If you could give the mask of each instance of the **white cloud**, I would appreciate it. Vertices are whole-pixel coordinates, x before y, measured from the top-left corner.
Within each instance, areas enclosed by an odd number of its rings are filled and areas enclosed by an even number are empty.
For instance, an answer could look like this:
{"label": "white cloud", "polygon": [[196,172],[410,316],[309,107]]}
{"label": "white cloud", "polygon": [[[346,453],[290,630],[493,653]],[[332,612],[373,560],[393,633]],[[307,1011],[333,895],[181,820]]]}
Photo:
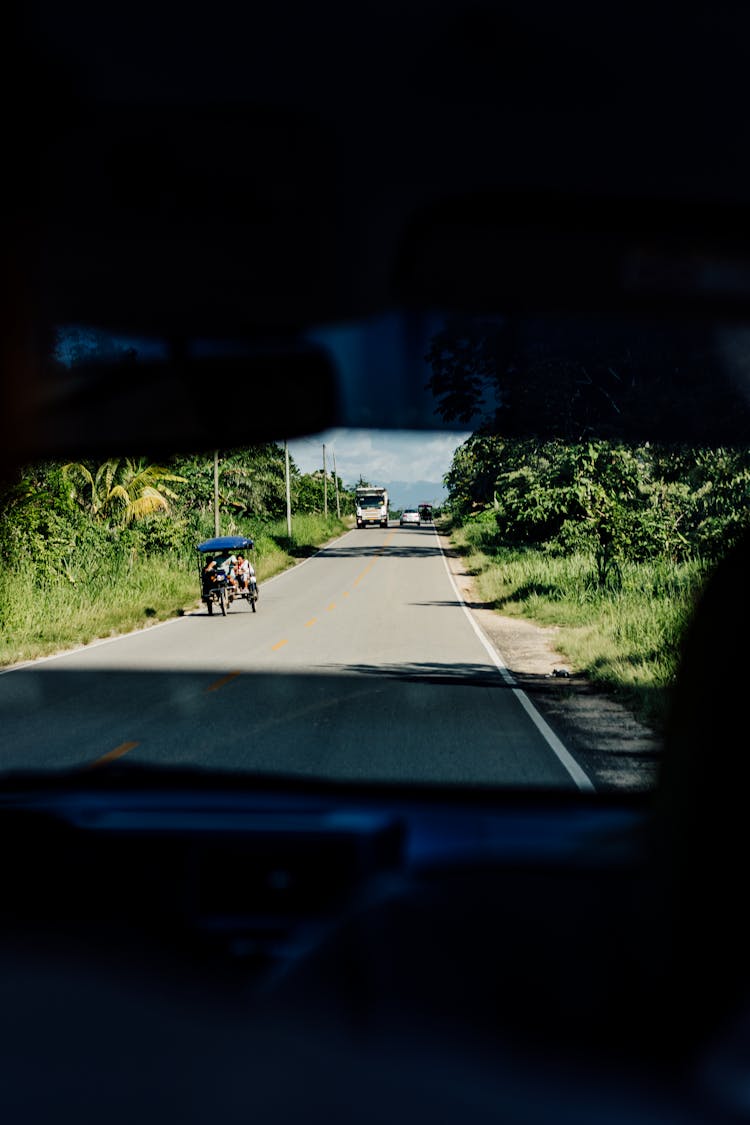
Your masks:
{"label": "white cloud", "polygon": [[332,473],[334,455],[337,474],[347,486],[354,483],[360,476],[374,483],[397,480],[406,482],[427,481],[439,482],[450,467],[454,451],[470,434],[456,432],[359,430],[337,429],[313,437],[289,441],[289,451],[301,472],[312,472],[323,467],[323,446],[325,442],[327,467]]}

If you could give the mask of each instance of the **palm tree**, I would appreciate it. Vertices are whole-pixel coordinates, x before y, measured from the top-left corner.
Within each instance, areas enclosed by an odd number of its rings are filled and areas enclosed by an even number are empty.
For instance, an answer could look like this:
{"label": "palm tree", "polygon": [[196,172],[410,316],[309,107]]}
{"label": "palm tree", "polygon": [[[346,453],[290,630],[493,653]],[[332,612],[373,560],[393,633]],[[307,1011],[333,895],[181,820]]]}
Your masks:
{"label": "palm tree", "polygon": [[143,460],[112,458],[95,468],[83,463],[68,463],[62,467],[63,475],[72,487],[74,499],[97,520],[111,519],[121,524],[128,524],[159,511],[169,512],[170,500],[176,499],[176,493],[164,484],[165,481],[184,482],[185,478],[172,473],[162,466],[147,463]]}

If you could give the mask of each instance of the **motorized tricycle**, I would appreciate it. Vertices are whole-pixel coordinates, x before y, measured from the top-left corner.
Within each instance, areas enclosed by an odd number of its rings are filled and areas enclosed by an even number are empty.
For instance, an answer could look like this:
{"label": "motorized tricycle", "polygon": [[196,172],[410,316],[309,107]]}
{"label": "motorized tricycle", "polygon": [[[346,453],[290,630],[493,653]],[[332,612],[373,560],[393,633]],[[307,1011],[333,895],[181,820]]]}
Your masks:
{"label": "motorized tricycle", "polygon": [[229,607],[234,603],[243,600],[250,606],[253,612],[257,612],[258,586],[252,563],[248,573],[243,573],[238,561],[247,557],[247,553],[253,549],[253,539],[240,536],[227,536],[210,539],[198,545],[199,572],[201,586],[201,600],[205,603],[209,615],[213,614],[215,605],[219,607],[223,616],[227,614]]}

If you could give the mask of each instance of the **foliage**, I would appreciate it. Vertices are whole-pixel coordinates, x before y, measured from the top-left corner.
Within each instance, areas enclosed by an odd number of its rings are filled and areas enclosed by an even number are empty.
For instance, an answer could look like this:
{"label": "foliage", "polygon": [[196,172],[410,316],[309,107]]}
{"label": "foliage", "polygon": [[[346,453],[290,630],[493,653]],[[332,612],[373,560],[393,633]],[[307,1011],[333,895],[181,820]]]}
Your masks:
{"label": "foliage", "polygon": [[327,495],[322,471],[311,474],[303,474],[294,482],[293,499],[295,510],[304,513],[323,513],[327,504],[329,512],[336,512],[336,484],[338,484],[339,508],[342,515],[354,512],[354,492],[344,488],[341,478],[333,479],[329,476],[327,487]]}
{"label": "foliage", "polygon": [[512,358],[515,347],[512,328],[503,318],[495,317],[480,318],[456,315],[450,318],[443,329],[433,337],[426,358],[432,369],[428,387],[437,399],[439,413],[447,422],[459,422],[465,425],[476,424],[479,417],[487,421],[493,410],[500,409],[503,401],[503,379],[512,369]]}
{"label": "foliage", "polygon": [[443,479],[448,492],[447,507],[457,514],[466,515],[475,510],[493,503],[499,466],[512,464],[513,449],[506,449],[506,442],[501,438],[474,434],[457,448],[453,456],[451,467]]}
{"label": "foliage", "polygon": [[[57,562],[46,577],[39,560],[25,553],[14,556],[13,565],[0,568],[0,664],[6,665],[176,616],[197,603],[198,591],[195,539],[208,537],[210,526],[205,525],[199,537],[185,539],[183,528],[173,517],[154,516],[131,525],[108,527],[76,508],[72,514],[77,523],[77,539],[64,559],[52,549],[47,557]],[[295,549],[291,552],[286,549],[286,521],[265,524],[257,536],[254,560],[260,583],[293,563],[296,557],[304,557],[345,527],[335,518],[308,515],[295,518]],[[245,533],[255,529],[245,524],[235,530]]]}
{"label": "foliage", "polygon": [[[456,450],[445,480],[450,514],[463,520],[483,510],[493,511],[498,544],[536,546],[550,557],[575,553],[590,558],[597,586],[619,588],[625,564],[654,561],[718,560],[750,524],[750,456],[745,448],[747,407],[723,377],[713,341],[699,325],[668,326],[565,320],[532,321],[510,316],[451,316],[432,340],[427,356],[438,413],[447,421],[475,424],[475,433]],[[695,449],[673,441],[655,445],[639,435],[697,432],[703,427],[703,443]],[[736,448],[706,442],[705,433],[712,418],[722,433],[738,432]]]}
{"label": "foliage", "polygon": [[680,657],[683,638],[697,598],[710,571],[710,565],[697,559],[676,564],[666,560],[623,564],[617,589],[597,584],[589,554],[572,552],[553,556],[535,546],[502,544],[498,539],[491,510],[453,525],[452,540],[467,557],[467,565],[476,578],[480,598],[506,615],[526,617],[539,624],[556,628],[554,646],[575,669],[613,693],[656,732],[662,730]]}
{"label": "foliage", "polygon": [[[635,693],[648,680],[657,697],[673,675],[683,625],[706,572],[750,524],[750,457],[744,450],[615,442],[586,436],[577,441],[493,436],[479,430],[457,449],[445,481],[449,494],[446,510],[463,527],[481,575],[483,595],[506,611],[517,609],[571,630],[563,635],[570,656],[593,677]],[[28,466],[0,492],[0,654],[5,663],[142,623],[145,618],[169,616],[195,597],[194,544],[214,533],[214,453],[175,458],[162,467],[131,458],[111,459],[99,465],[44,463]],[[258,574],[274,574],[343,528],[335,516],[337,482],[342,516],[353,511],[354,491],[328,477],[327,497],[322,473],[302,474],[290,460],[292,538],[287,536],[285,459],[282,445],[269,444],[218,452],[220,532],[249,534],[255,539]],[[478,377],[483,373],[481,356],[475,358]]]}
{"label": "foliage", "polygon": [[[286,477],[284,448],[276,443],[267,443],[218,453],[219,512],[222,529],[227,520],[251,519],[256,528],[260,522],[282,518],[286,513]],[[199,512],[202,517],[213,512],[214,493],[213,470],[213,453],[174,460],[171,467],[185,478],[185,487],[181,489],[179,509],[189,523]],[[290,504],[292,513],[324,513],[326,502],[322,471],[302,475],[290,456]],[[353,492],[345,489],[339,477],[338,483],[340,509],[343,515],[353,510]],[[327,486],[329,511],[336,511],[336,482],[329,473]]]}
{"label": "foliage", "polygon": [[286,507],[285,459],[283,448],[273,442],[254,446],[247,450],[231,450],[221,459],[220,476],[223,503],[247,517],[258,516],[277,518],[284,514]]}
{"label": "foliage", "polygon": [[160,466],[129,458],[114,458],[96,467],[86,463],[68,463],[62,466],[62,477],[70,484],[71,496],[80,507],[95,519],[125,525],[159,512],[169,512],[171,500],[176,499],[176,493],[166,485],[165,481],[182,483],[183,478]]}
{"label": "foliage", "polygon": [[637,444],[645,440],[744,444],[750,428],[750,404],[727,368],[726,357],[717,349],[715,336],[698,322],[668,325],[588,318],[455,315],[447,318],[443,329],[433,336],[426,358],[432,371],[427,385],[436,398],[436,410],[445,420],[471,426],[478,433],[579,443],[593,439]]}
{"label": "foliage", "polygon": [[456,452],[445,482],[449,492],[448,505],[454,516],[465,517],[483,509],[492,510],[499,542],[537,546],[554,555],[580,551],[590,556],[600,585],[617,582],[623,563],[663,559],[678,562],[692,558],[716,560],[750,524],[750,454],[744,451],[626,444],[591,440],[579,443],[505,439],[474,433]]}

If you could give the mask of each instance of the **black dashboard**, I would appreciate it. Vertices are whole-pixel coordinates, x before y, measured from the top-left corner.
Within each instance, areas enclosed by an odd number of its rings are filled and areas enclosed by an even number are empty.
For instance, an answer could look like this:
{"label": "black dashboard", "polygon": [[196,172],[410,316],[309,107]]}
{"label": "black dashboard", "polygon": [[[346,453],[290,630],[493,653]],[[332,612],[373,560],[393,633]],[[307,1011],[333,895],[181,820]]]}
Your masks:
{"label": "black dashboard", "polygon": [[235,1120],[255,1111],[266,1120],[516,1121],[545,1123],[559,1120],[729,1122],[745,1108],[737,1061],[741,1006],[708,1023],[675,1022],[689,998],[670,970],[669,890],[659,863],[649,798],[525,793],[456,793],[257,782],[254,786],[120,769],[115,782],[18,783],[2,794],[0,824],[7,861],[2,902],[3,1096],[6,1120],[46,1121],[64,1104],[66,1120],[155,1121],[167,1113],[184,1121]]}

